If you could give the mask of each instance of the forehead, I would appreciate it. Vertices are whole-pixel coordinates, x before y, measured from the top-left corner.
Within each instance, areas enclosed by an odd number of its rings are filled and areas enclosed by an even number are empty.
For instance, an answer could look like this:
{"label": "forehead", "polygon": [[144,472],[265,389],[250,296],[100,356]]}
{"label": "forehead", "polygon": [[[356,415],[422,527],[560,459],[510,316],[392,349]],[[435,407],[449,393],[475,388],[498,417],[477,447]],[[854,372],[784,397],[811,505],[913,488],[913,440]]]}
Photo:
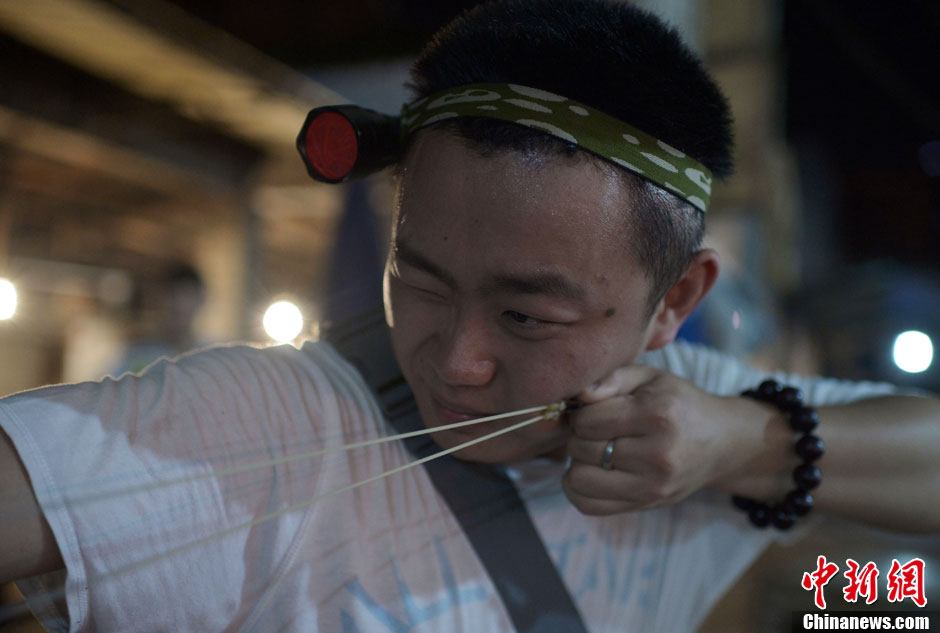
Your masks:
{"label": "forehead", "polygon": [[485,276],[549,273],[563,275],[588,288],[600,291],[604,287],[636,288],[636,277],[642,275],[628,246],[626,214],[632,201],[631,192],[615,171],[602,169],[590,161],[560,156],[547,157],[507,151],[484,155],[448,133],[431,131],[418,138],[404,162],[394,241],[403,243],[455,277],[463,276],[468,282],[480,283]]}
{"label": "forehead", "polygon": [[399,194],[399,223],[442,224],[462,219],[476,227],[491,225],[505,231],[509,225],[523,224],[529,228],[521,234],[543,233],[550,229],[587,231],[604,235],[623,235],[632,196],[614,168],[600,165],[581,156],[547,156],[540,153],[509,150],[480,150],[448,132],[431,129],[418,134],[404,161]]}

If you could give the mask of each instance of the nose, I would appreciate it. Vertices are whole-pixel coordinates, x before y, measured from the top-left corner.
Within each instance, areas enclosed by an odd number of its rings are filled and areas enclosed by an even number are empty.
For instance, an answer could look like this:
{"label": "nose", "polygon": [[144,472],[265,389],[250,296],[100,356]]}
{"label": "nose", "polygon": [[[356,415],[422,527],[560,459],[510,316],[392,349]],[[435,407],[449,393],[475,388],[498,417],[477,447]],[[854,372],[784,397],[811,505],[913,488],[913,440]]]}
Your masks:
{"label": "nose", "polygon": [[485,323],[479,318],[458,318],[448,333],[441,337],[440,354],[437,371],[440,378],[445,384],[455,387],[481,387],[486,385],[492,380],[497,368],[494,341]]}

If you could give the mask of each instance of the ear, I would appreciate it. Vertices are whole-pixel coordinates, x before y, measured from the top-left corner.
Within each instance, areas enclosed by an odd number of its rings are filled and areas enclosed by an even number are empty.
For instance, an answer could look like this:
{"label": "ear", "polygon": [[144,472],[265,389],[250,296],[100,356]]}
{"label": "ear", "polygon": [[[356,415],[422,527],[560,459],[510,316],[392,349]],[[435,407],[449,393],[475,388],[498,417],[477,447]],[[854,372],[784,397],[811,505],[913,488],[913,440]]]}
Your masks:
{"label": "ear", "polygon": [[672,342],[682,324],[711,289],[718,277],[720,266],[718,253],[711,249],[703,249],[696,254],[683,275],[659,303],[649,325],[647,351],[661,348]]}

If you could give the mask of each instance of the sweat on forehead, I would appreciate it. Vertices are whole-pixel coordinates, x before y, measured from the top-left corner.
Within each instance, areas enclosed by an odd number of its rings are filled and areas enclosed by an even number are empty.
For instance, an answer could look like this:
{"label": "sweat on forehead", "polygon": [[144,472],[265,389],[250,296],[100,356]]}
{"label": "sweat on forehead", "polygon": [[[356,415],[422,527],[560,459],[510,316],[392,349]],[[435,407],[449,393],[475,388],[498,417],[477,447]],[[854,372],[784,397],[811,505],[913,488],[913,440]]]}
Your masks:
{"label": "sweat on forehead", "polygon": [[505,152],[492,156],[482,156],[450,133],[433,131],[415,146],[402,177],[395,231],[396,244],[402,241],[420,253],[430,257],[432,248],[459,263],[461,258],[480,258],[484,252],[511,266],[527,266],[529,273],[552,271],[562,262],[576,258],[600,257],[602,252],[617,253],[618,264],[636,266],[626,235],[629,224],[623,217],[631,205],[632,194],[616,173],[585,162],[556,157],[534,162],[515,152]]}
{"label": "sweat on forehead", "polygon": [[584,161],[593,163],[604,169],[610,169],[611,165],[592,154],[573,144],[546,134],[533,134],[529,131],[507,122],[494,119],[476,118],[454,118],[417,131],[410,135],[406,141],[403,160],[405,162],[413,147],[419,140],[427,136],[441,133],[450,135],[458,139],[469,149],[484,157],[493,157],[511,152],[531,165],[537,165],[556,158],[565,158],[573,165]]}
{"label": "sweat on forehead", "polygon": [[[585,205],[593,204],[598,197],[624,200],[622,211],[628,214],[635,191],[635,183],[630,175],[585,152],[551,145],[518,149],[488,147],[466,138],[449,126],[441,125],[417,132],[398,171],[398,208],[409,189],[434,183],[449,190],[451,196],[460,195],[467,187],[474,186],[491,189],[495,179],[510,180],[518,196],[532,196],[536,189],[544,186],[544,171],[549,170],[572,170],[578,174],[574,194],[582,198]],[[442,180],[432,177],[444,167],[441,155],[460,158],[459,177]],[[604,228],[609,231],[619,231],[630,223],[611,218]],[[560,211],[548,204],[543,212],[556,215]],[[454,153],[447,151],[451,146],[462,150]]]}

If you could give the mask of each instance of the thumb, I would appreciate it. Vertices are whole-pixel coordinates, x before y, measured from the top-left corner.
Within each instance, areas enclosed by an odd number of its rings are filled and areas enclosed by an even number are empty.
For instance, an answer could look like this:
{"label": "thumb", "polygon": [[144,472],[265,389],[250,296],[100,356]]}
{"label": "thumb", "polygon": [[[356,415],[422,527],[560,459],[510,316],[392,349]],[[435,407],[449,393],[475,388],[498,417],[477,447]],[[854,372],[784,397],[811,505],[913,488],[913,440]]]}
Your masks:
{"label": "thumb", "polygon": [[616,369],[606,376],[587,387],[576,396],[577,400],[586,404],[592,404],[619,395],[628,395],[657,376],[659,371],[653,368],[642,365],[627,365]]}

